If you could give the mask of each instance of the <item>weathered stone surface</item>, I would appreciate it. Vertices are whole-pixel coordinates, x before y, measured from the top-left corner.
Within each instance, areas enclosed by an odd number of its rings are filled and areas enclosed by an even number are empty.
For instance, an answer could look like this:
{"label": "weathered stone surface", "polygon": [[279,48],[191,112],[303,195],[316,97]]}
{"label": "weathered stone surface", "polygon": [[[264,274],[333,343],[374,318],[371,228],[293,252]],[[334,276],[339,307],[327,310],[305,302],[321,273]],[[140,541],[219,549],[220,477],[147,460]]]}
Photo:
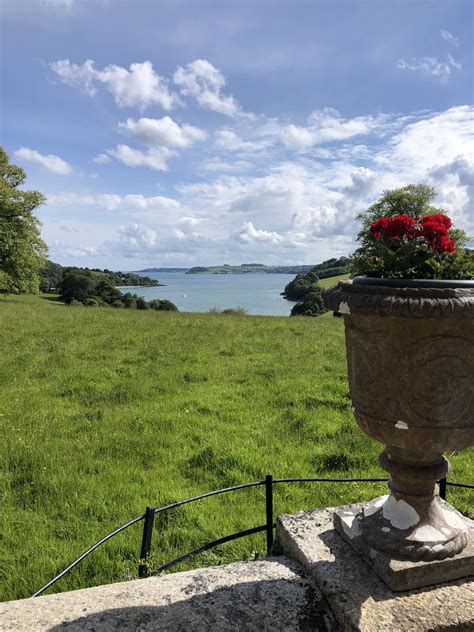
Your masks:
{"label": "weathered stone surface", "polygon": [[474,631],[474,579],[459,580],[409,592],[393,592],[387,586],[333,528],[334,509],[324,509],[279,516],[277,523],[278,536],[285,554],[301,563],[306,572],[314,581],[328,602],[337,620],[344,631],[377,632],[429,632],[455,631],[470,632]]}
{"label": "weathered stone surface", "polygon": [[254,562],[245,562],[102,586],[93,588],[0,604],[0,629],[4,632],[10,631],[21,632],[92,631],[96,632],[155,631],[272,631],[308,631],[335,632],[340,629],[327,609],[319,591],[311,586],[298,564],[282,556]]}
{"label": "weathered stone surface", "polygon": [[[379,512],[379,507],[383,506],[391,496],[385,496],[368,503],[337,508],[334,514],[334,526],[338,532],[366,561],[375,571],[382,580],[394,591],[400,591],[429,586],[470,576],[474,576],[474,522],[463,516],[450,505],[438,498],[442,513],[450,512],[450,521],[456,520],[466,528],[467,545],[457,555],[439,560],[413,562],[409,560],[403,560],[393,559],[391,555],[370,546],[370,541],[366,539],[360,528],[364,516],[375,511]],[[441,537],[441,546],[447,538],[444,533],[431,527],[422,526],[418,529],[421,533],[417,540],[423,542],[423,538],[434,548],[436,548],[436,539]],[[393,523],[386,519],[385,526],[381,526],[381,531],[393,529]],[[407,542],[410,542],[411,529],[405,529]],[[398,529],[401,534],[405,531]]]}

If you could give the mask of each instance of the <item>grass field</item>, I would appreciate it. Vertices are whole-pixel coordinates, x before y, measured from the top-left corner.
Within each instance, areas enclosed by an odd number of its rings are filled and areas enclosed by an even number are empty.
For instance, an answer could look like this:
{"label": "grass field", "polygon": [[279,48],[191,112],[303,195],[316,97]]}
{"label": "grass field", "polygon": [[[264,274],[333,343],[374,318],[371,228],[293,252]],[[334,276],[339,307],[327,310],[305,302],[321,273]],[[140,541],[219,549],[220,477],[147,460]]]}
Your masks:
{"label": "grass field", "polygon": [[[158,506],[208,490],[262,478],[269,471],[276,477],[384,475],[374,461],[382,448],[358,430],[350,412],[343,339],[343,323],[329,314],[319,318],[258,317],[75,308],[42,297],[22,297],[0,300],[1,367],[0,412],[2,458],[0,586],[2,600],[28,596],[94,542],[114,528],[143,513],[146,505]],[[155,566],[214,538],[264,523],[263,489],[259,488],[236,492],[174,510],[156,521],[153,544],[153,562]],[[105,544],[59,584],[57,591],[122,580],[136,575],[141,535],[141,523]],[[281,485],[275,489],[276,513],[367,499],[383,492],[384,485]],[[194,566],[254,558],[265,553],[264,534],[226,544],[194,560]],[[451,457],[454,481],[474,481],[473,449]],[[466,513],[473,504],[473,493],[450,491],[452,501]]]}

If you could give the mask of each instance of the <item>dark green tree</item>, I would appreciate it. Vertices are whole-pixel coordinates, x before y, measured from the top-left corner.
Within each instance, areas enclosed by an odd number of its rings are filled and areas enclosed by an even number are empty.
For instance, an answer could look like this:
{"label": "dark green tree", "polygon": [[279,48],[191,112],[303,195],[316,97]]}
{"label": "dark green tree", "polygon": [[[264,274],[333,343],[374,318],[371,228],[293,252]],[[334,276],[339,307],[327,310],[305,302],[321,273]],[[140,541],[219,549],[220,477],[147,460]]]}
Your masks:
{"label": "dark green tree", "polygon": [[59,284],[58,289],[61,299],[67,303],[74,301],[84,302],[86,298],[94,298],[97,296],[96,287],[96,282],[92,273],[86,270],[70,269],[66,268],[63,274],[63,278]]}
{"label": "dark green tree", "polygon": [[17,294],[28,293],[37,293],[39,289],[39,272],[45,266],[47,247],[40,237],[40,222],[32,212],[46,202],[46,198],[38,191],[26,191],[19,188],[23,185],[26,179],[26,175],[23,169],[10,163],[7,153],[0,146],[0,294],[13,293]]}
{"label": "dark green tree", "polygon": [[304,299],[293,307],[291,312],[291,316],[319,316],[327,311],[325,307],[323,298],[324,292],[323,288],[316,283],[314,283],[310,288]]}

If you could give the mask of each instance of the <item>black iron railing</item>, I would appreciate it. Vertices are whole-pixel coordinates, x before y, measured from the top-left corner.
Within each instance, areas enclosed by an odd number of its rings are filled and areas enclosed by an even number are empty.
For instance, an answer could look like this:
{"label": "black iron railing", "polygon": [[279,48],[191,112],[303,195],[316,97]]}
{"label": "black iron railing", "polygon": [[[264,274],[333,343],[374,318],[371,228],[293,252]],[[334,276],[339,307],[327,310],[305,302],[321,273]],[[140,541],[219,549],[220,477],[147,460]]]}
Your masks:
{"label": "black iron railing", "polygon": [[[371,483],[385,483],[389,480],[385,478],[292,478],[274,479],[271,474],[267,474],[264,480],[255,481],[208,492],[163,506],[159,508],[147,507],[144,513],[111,532],[94,544],[52,579],[30,596],[34,597],[39,596],[65,576],[83,560],[103,544],[126,529],[143,520],[143,528],[138,575],[141,578],[162,572],[176,565],[205,551],[230,541],[265,531],[267,553],[271,552],[274,539],[274,529],[273,486],[277,484],[308,483],[354,483],[358,482]],[[265,486],[265,512],[266,520],[265,524],[234,533],[209,542],[157,568],[152,574],[149,570],[149,561],[151,552],[153,528],[155,515],[194,502],[213,496],[247,488]],[[439,486],[439,496],[446,501],[447,486],[469,489],[474,489],[474,485],[454,482],[443,479],[438,482]]]}

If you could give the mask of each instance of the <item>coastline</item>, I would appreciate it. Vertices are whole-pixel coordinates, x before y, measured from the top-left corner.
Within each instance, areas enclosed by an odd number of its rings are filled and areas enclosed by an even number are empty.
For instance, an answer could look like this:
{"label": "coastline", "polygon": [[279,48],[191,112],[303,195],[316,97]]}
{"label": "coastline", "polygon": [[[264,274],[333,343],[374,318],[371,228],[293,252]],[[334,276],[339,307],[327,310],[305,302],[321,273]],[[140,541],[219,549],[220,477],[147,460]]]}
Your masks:
{"label": "coastline", "polygon": [[166,287],[166,284],[158,283],[156,284],[152,284],[132,285],[122,285],[114,286],[115,288],[120,289],[133,289],[147,287]]}

